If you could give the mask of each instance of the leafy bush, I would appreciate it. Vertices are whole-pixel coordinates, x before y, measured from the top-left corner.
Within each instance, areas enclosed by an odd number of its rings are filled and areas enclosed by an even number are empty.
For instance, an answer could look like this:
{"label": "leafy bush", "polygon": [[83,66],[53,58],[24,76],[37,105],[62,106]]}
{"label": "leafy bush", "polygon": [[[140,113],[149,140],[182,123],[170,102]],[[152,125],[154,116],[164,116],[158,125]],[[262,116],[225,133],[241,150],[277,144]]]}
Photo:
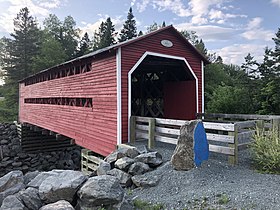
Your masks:
{"label": "leafy bush", "polygon": [[253,137],[254,141],[251,148],[252,150],[254,164],[259,171],[267,173],[275,173],[280,174],[280,140],[278,132],[274,130],[265,133],[263,130],[257,129],[257,130]]}

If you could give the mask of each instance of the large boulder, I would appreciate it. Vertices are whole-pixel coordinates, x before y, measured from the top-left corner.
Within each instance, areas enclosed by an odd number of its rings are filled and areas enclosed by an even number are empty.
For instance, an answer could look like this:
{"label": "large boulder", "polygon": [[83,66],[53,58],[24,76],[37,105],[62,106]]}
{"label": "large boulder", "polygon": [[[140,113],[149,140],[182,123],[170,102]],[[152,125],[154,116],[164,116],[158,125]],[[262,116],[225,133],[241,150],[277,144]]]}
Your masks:
{"label": "large boulder", "polygon": [[102,161],[97,168],[96,172],[98,176],[102,175],[106,175],[109,170],[111,170],[111,166],[110,163],[103,161]]}
{"label": "large boulder", "polygon": [[53,176],[57,176],[58,172],[54,171],[51,171],[47,172],[42,172],[40,173],[27,184],[27,187],[39,188],[39,187],[42,183],[42,182],[48,178]]}
{"label": "large boulder", "polygon": [[159,176],[148,176],[144,174],[145,175],[136,175],[131,178],[133,183],[138,187],[153,187],[157,185],[158,184],[160,179]]}
{"label": "large boulder", "polygon": [[79,199],[78,200],[79,205],[81,209],[93,209],[99,206],[109,207],[118,203],[122,202],[124,195],[124,191],[120,185],[119,180],[115,177],[108,175],[101,175],[103,176],[98,176],[90,178],[87,181],[80,189],[77,194],[78,194]]}
{"label": "large boulder", "polygon": [[119,159],[115,162],[115,167],[119,169],[124,171],[128,171],[129,167],[135,162],[134,159],[128,157],[124,157]]}
{"label": "large boulder", "polygon": [[29,210],[38,210],[42,205],[42,203],[39,196],[39,190],[37,188],[29,187],[25,190],[23,190],[18,193],[18,196],[24,204]]}
{"label": "large boulder", "polygon": [[142,162],[147,164],[151,167],[155,167],[159,166],[163,162],[161,154],[156,151],[154,152],[150,152],[138,155],[135,159],[137,161]]}
{"label": "large boulder", "polygon": [[195,167],[195,163],[198,167],[203,160],[207,160],[209,153],[209,146],[206,137],[206,133],[202,123],[200,120],[193,120],[185,123],[180,129],[180,134],[178,138],[178,142],[171,159],[171,163],[176,170],[189,170]]}
{"label": "large boulder", "polygon": [[24,182],[23,173],[20,171],[12,171],[0,178],[0,206],[5,198],[10,195],[12,195],[18,192],[24,188]]}
{"label": "large boulder", "polygon": [[128,172],[129,174],[134,175],[140,175],[145,173],[151,170],[149,166],[149,165],[146,164],[141,162],[137,162],[133,164],[132,164],[129,169]]}
{"label": "large boulder", "polygon": [[74,210],[73,206],[67,201],[63,200],[59,200],[61,201],[57,201],[57,202],[46,205],[39,209],[40,210]]}
{"label": "large boulder", "polygon": [[10,195],[8,196],[4,199],[2,204],[0,208],[0,210],[28,210],[28,208],[26,208],[22,201],[15,195]]}
{"label": "large boulder", "polygon": [[119,169],[115,168],[107,172],[107,174],[115,177],[118,178],[121,185],[121,186],[126,187],[130,187],[132,185],[131,176],[131,175]]}
{"label": "large boulder", "polygon": [[65,170],[55,170],[51,171],[57,173],[57,175],[48,177],[47,179],[43,181],[39,187],[39,195],[41,199],[44,203],[52,203],[61,200],[65,200],[71,202],[73,201],[74,197],[74,196],[79,188],[87,179],[87,178],[83,173],[79,171]]}

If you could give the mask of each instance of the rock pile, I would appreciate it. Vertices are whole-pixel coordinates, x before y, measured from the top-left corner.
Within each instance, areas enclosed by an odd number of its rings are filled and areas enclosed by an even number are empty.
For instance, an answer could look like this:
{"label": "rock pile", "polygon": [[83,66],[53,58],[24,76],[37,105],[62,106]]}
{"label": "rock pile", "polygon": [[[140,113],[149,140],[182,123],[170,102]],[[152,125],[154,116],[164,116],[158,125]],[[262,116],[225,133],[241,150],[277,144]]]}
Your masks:
{"label": "rock pile", "polygon": [[152,170],[162,164],[162,156],[157,152],[150,152],[144,147],[140,150],[134,147],[124,147],[115,151],[105,158],[104,162],[100,164],[96,172],[89,177],[79,171],[67,170],[54,170],[46,172],[38,172],[40,171],[29,172],[24,175],[21,170],[13,171],[0,178],[0,210],[9,209],[28,210],[48,210],[67,209],[71,210],[106,209],[116,209],[129,210],[134,208],[125,192],[124,187],[148,187],[155,186],[158,182],[160,178],[150,176],[146,177],[144,173]]}
{"label": "rock pile", "polygon": [[76,146],[59,151],[47,152],[42,152],[34,154],[28,154],[23,151],[20,144],[20,140],[17,135],[17,130],[15,124],[0,124],[0,177],[7,173],[14,170],[19,170],[24,173],[37,170],[42,171],[48,171],[54,169],[71,169],[76,170],[80,169],[80,148]]}
{"label": "rock pile", "polygon": [[21,171],[13,171],[0,178],[0,210],[16,209],[19,210],[56,210],[60,209],[67,210],[74,210],[74,208],[80,210],[93,209],[133,209],[132,205],[126,199],[125,191],[121,186],[118,179],[112,176],[106,175],[97,176],[89,178],[79,171],[65,170],[54,170],[47,172],[30,172],[24,175]]}
{"label": "rock pile", "polygon": [[158,167],[163,162],[161,154],[156,151],[148,151],[146,147],[142,146],[141,148],[137,148],[129,146],[125,146],[127,147],[122,147],[116,150],[106,157],[102,163],[101,163],[97,169],[97,175],[103,175],[107,174],[115,177],[119,180],[122,187],[142,187],[155,186],[158,182],[160,178],[156,177],[152,180],[147,180],[144,174]]}

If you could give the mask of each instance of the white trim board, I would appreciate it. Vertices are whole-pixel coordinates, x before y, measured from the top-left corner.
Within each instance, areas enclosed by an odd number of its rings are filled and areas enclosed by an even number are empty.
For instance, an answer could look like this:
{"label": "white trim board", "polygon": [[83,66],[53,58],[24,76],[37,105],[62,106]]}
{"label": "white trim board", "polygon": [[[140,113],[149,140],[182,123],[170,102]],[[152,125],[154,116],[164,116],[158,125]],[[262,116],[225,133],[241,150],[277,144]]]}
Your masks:
{"label": "white trim board", "polygon": [[[182,61],[186,64],[192,75],[195,78],[196,82],[196,112],[199,112],[198,93],[198,79],[188,62],[184,57],[181,57],[169,55],[165,54],[157,53],[146,51],[136,63],[129,72],[128,75],[128,121],[130,124],[131,109],[131,91],[132,86],[131,81],[131,76],[132,74],[142,62],[148,55],[160,57],[174,59]],[[129,129],[128,127],[128,131],[129,133]],[[129,136],[130,138],[130,135]]]}
{"label": "white trim board", "polygon": [[117,145],[121,144],[122,142],[122,115],[121,111],[122,109],[121,104],[122,106],[121,99],[122,101],[121,88],[121,53],[121,48],[118,48],[116,55],[116,59],[117,75],[116,74],[117,78]]}
{"label": "white trim board", "polygon": [[201,61],[201,74],[202,74],[201,76],[202,80],[201,78],[202,88],[202,106],[201,113],[204,113],[205,111],[205,97],[204,99],[205,95],[204,97],[205,91],[204,93],[205,89],[204,91],[205,86],[204,81],[205,83],[204,79],[204,75],[205,77],[204,72],[204,61]]}

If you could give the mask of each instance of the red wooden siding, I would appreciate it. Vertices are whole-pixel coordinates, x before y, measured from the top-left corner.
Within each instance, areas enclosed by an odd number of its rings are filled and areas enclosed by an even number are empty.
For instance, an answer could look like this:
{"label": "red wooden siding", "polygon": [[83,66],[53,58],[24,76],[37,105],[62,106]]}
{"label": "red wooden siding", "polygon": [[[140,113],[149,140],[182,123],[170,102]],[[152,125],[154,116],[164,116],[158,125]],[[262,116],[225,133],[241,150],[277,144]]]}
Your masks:
{"label": "red wooden siding", "polygon": [[[201,66],[201,57],[199,57],[195,51],[188,46],[186,44],[176,33],[173,29],[167,29],[146,38],[142,40],[134,42],[133,44],[124,46],[122,48],[122,60],[121,64],[122,70],[122,129],[122,140],[125,142],[128,138],[128,73],[136,63],[146,51],[158,53],[186,58],[192,69],[196,75],[198,79],[198,111],[201,112],[202,108],[202,89]],[[173,47],[167,48],[161,45],[161,40],[169,40],[173,42]]]}
{"label": "red wooden siding", "polygon": [[[100,58],[92,58],[92,71],[85,73],[61,78],[25,86],[24,83],[20,83],[20,111],[19,116],[20,122],[26,122],[51,130],[69,137],[75,139],[76,143],[95,152],[103,155],[107,155],[114,149],[117,142],[117,92],[116,69],[116,57],[114,52]],[[53,98],[51,97],[88,98],[92,98],[92,108],[88,107],[42,104],[36,104],[24,103],[24,98]]]}

